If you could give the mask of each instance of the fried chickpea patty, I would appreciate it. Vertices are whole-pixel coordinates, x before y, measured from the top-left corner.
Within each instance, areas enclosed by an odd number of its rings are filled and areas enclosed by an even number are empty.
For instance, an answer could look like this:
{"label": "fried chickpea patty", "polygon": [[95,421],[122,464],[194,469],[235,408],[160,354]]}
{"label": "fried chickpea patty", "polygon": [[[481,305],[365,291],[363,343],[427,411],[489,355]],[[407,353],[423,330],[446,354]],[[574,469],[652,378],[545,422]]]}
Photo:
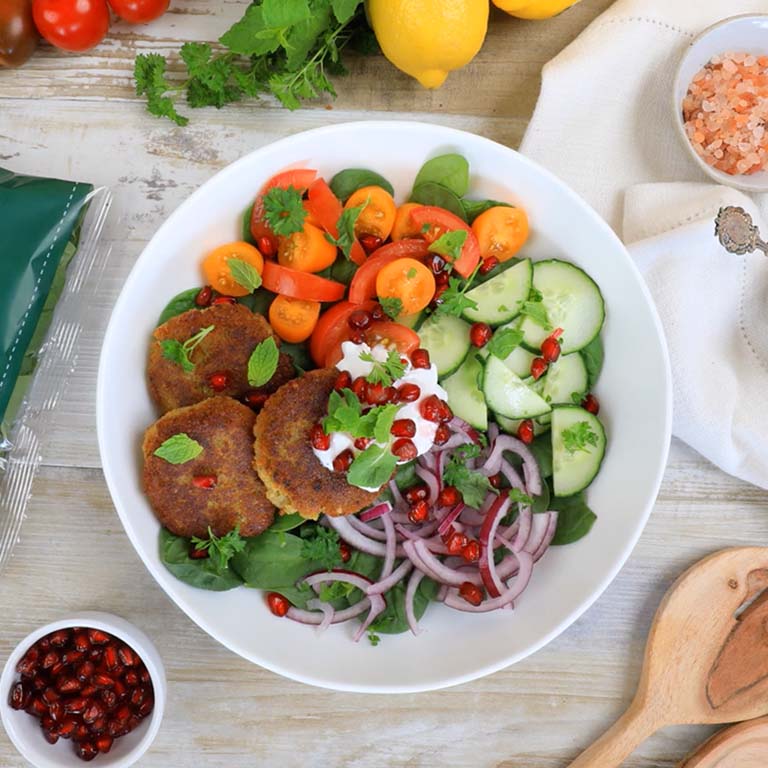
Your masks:
{"label": "fried chickpea patty", "polygon": [[256,419],[254,451],[255,455],[254,465],[267,489],[267,497],[285,514],[297,513],[306,518],[316,519],[322,514],[333,516],[348,515],[372,504],[378,496],[349,484],[344,474],[329,471],[319,461],[313,451],[309,438],[310,428],[327,414],[328,399],[338,373],[335,369],[321,369],[312,371],[284,385],[268,400]]}
{"label": "fried chickpea patty", "polygon": [[[150,394],[163,413],[179,407],[190,405],[215,395],[225,395],[239,399],[251,392],[270,394],[296,375],[291,357],[281,352],[277,369],[271,380],[256,390],[248,384],[248,361],[255,347],[266,339],[272,337],[280,343],[265,318],[242,305],[224,303],[201,310],[194,309],[172,318],[155,329],[150,347],[147,369],[148,382]],[[192,371],[185,371],[182,366],[164,356],[161,341],[174,340],[182,344],[210,325],[214,329],[205,336],[188,356],[195,367]],[[212,376],[220,388],[213,390]]]}
{"label": "fried chickpea patty", "polygon": [[[216,397],[165,414],[146,431],[143,445],[144,463],[143,484],[151,505],[161,523],[174,534],[187,537],[196,536],[205,537],[209,525],[217,536],[221,536],[239,526],[241,535],[248,537],[260,534],[273,522],[275,509],[266,496],[265,488],[253,468],[252,438],[255,416],[250,408],[230,398]],[[168,438],[183,432],[204,448],[198,456],[184,463],[173,464],[153,454]],[[213,487],[199,487],[207,483],[212,483]]]}

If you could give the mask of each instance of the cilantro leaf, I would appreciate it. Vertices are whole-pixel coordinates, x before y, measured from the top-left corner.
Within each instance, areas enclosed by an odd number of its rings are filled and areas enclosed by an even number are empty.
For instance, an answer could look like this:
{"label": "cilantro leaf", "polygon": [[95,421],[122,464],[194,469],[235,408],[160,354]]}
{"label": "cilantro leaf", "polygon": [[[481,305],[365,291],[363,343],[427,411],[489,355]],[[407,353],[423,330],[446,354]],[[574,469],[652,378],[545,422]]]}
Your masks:
{"label": "cilantro leaf", "polygon": [[163,357],[181,366],[185,372],[190,372],[194,370],[195,366],[191,361],[190,356],[195,349],[206,336],[213,331],[215,326],[211,325],[202,329],[197,333],[182,343],[174,339],[165,339],[160,342]]}
{"label": "cilantro leaf", "polygon": [[486,347],[489,353],[504,361],[512,352],[516,348],[522,343],[524,335],[522,331],[518,329],[508,328],[501,328],[496,331]]}
{"label": "cilantro leaf", "polygon": [[447,464],[444,473],[444,482],[457,488],[468,506],[475,508],[480,508],[489,492],[496,492],[490,482],[489,478],[479,472],[473,470],[466,466],[466,460],[478,456],[480,452],[480,446],[473,444],[467,444],[454,451]]}
{"label": "cilantro leaf", "polygon": [[509,497],[513,502],[527,506],[531,506],[533,503],[533,498],[516,488],[509,488],[507,491]]}
{"label": "cilantro leaf", "polygon": [[170,437],[166,440],[154,451],[154,455],[172,464],[177,465],[185,463],[195,458],[202,453],[203,449],[201,445],[185,433],[179,433]]}
{"label": "cilantro leaf", "polygon": [[397,297],[379,297],[379,302],[385,314],[386,314],[395,321],[402,313],[403,307],[403,303],[401,299]]}
{"label": "cilantro leaf", "polygon": [[454,230],[445,233],[436,240],[429,246],[428,250],[433,253],[437,253],[449,262],[452,262],[459,258],[463,247],[466,241],[468,233],[464,230]]}
{"label": "cilantro leaf", "polygon": [[273,337],[269,337],[257,345],[254,350],[249,359],[248,366],[248,381],[250,386],[255,387],[260,387],[267,383],[273,376],[277,368],[279,360],[279,352],[275,341]]}
{"label": "cilantro leaf", "polygon": [[226,569],[232,557],[245,549],[246,541],[239,535],[239,525],[222,537],[217,537],[209,525],[207,538],[192,537],[191,542],[197,550],[207,550],[211,561],[218,573],[222,574]]}
{"label": "cilantro leaf", "polygon": [[564,448],[570,455],[580,451],[589,452],[589,446],[597,447],[598,443],[598,436],[592,429],[588,421],[581,421],[562,431],[561,436]]}
{"label": "cilantro leaf", "polygon": [[234,258],[228,258],[227,263],[231,275],[235,282],[251,293],[260,287],[262,283],[262,278],[258,271],[249,263],[240,259]]}
{"label": "cilantro leaf", "polygon": [[161,54],[139,54],[136,59],[134,66],[134,77],[137,96],[145,95],[147,99],[147,108],[150,113],[159,117],[166,117],[178,125],[183,126],[187,125],[189,120],[177,112],[174,102],[166,93],[173,88],[165,77],[167,62]]}
{"label": "cilantro leaf", "polygon": [[405,369],[405,365],[401,360],[399,352],[395,349],[390,349],[386,361],[380,361],[374,358],[370,352],[362,352],[359,357],[361,361],[367,362],[371,362],[373,366],[372,370],[365,379],[372,384],[382,384],[386,386],[392,385],[393,381],[403,376]]}
{"label": "cilantro leaf", "polygon": [[477,309],[477,303],[473,300],[466,297],[466,293],[469,283],[462,286],[462,281],[457,278],[450,277],[447,289],[440,295],[438,305],[435,311],[435,315],[445,314],[460,317],[465,310],[470,309]]}
{"label": "cilantro leaf", "polygon": [[319,525],[306,529],[311,532],[302,539],[301,557],[306,560],[319,563],[329,571],[343,563],[339,547],[340,540],[338,533],[334,530]]}
{"label": "cilantro leaf", "polygon": [[383,485],[389,480],[397,465],[397,457],[391,452],[387,446],[383,447],[374,443],[370,445],[362,452],[356,456],[349,468],[347,475],[347,481],[352,485],[363,488],[377,488]]}
{"label": "cilantro leaf", "polygon": [[337,223],[338,237],[335,238],[328,233],[324,234],[327,240],[341,249],[347,259],[351,259],[351,250],[356,238],[355,233],[355,226],[360,215],[369,202],[367,199],[363,204],[344,210]]}
{"label": "cilantro leaf", "polygon": [[521,314],[525,315],[529,317],[546,330],[550,330],[552,327],[549,322],[548,315],[544,304],[540,301],[526,301],[521,308]]}
{"label": "cilantro leaf", "polygon": [[265,220],[275,234],[286,236],[302,231],[307,216],[307,212],[303,204],[301,193],[293,187],[285,189],[275,187],[267,192],[263,197],[264,215]]}

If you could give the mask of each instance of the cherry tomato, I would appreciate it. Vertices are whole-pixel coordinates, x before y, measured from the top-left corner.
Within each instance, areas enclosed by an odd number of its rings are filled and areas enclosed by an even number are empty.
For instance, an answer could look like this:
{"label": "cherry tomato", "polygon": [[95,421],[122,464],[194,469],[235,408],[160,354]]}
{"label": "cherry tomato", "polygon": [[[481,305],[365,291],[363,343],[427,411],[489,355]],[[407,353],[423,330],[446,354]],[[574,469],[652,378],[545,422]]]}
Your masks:
{"label": "cherry tomato", "polygon": [[242,297],[250,294],[248,288],[238,283],[234,276],[229,262],[233,259],[245,262],[251,266],[260,274],[264,267],[264,261],[258,249],[248,243],[241,241],[237,241],[217,247],[206,256],[202,264],[202,268],[206,282],[219,292],[228,296]]}
{"label": "cherry tomato", "polygon": [[276,293],[292,298],[303,299],[308,301],[331,302],[339,301],[343,297],[346,288],[343,284],[309,273],[285,267],[266,260],[262,276],[264,288]]}
{"label": "cherry tomato", "polygon": [[460,257],[453,262],[452,267],[459,274],[464,277],[468,277],[480,260],[480,248],[476,237],[469,225],[457,216],[441,208],[434,206],[422,206],[410,212],[411,220],[420,228],[428,224],[430,228],[425,234],[425,238],[430,244],[448,231],[463,230],[468,233]]}
{"label": "cherry tomato", "polygon": [[299,343],[305,341],[311,334],[317,323],[320,310],[320,302],[289,298],[284,296],[277,296],[270,306],[269,311],[269,321],[276,333],[285,341],[292,343]]}
{"label": "cherry tomato", "polygon": [[376,297],[376,279],[379,272],[382,268],[396,259],[407,257],[422,260],[429,254],[427,241],[414,239],[406,239],[385,245],[374,252],[357,271],[351,281],[349,291],[349,300],[355,304]]}
{"label": "cherry tomato", "polygon": [[305,203],[305,208],[315,224],[321,227],[335,238],[338,237],[338,222],[343,212],[343,207],[340,201],[333,193],[324,179],[318,178],[308,187],[308,198]]}
{"label": "cherry tomato", "polygon": [[472,229],[478,241],[481,253],[484,258],[491,258],[495,257],[502,262],[514,257],[526,241],[529,233],[529,226],[527,217],[523,209],[514,207],[498,206],[487,210],[476,218],[472,225]]}
{"label": "cherry tomato", "polygon": [[339,301],[322,314],[312,334],[310,341],[310,354],[317,365],[322,366],[328,349],[336,344],[343,334],[346,337],[350,328],[348,321],[351,315],[358,310],[370,311],[376,304],[372,301],[368,301],[361,304],[347,301]]}
{"label": "cherry tomato", "polygon": [[327,240],[323,231],[316,226],[305,222],[303,230],[279,239],[278,256],[278,261],[280,265],[288,267],[305,272],[319,272],[333,264],[336,259],[337,253],[337,247]]}
{"label": "cherry tomato", "polygon": [[410,315],[418,313],[428,305],[434,296],[436,286],[435,279],[431,271],[421,262],[411,258],[405,258],[392,261],[380,270],[376,279],[376,286],[377,294],[381,299],[388,298],[395,298],[401,301],[401,314]]}
{"label": "cherry tomato", "polygon": [[168,9],[170,0],[107,0],[117,16],[128,22],[134,24],[147,23],[163,15]]}
{"label": "cherry tomato", "polygon": [[384,240],[388,238],[395,223],[397,208],[393,198],[386,190],[377,186],[368,186],[355,191],[345,203],[345,209],[354,208],[364,206],[357,219],[355,226],[355,233],[358,237],[364,234],[374,235]]}
{"label": "cherry tomato", "polygon": [[18,67],[25,63],[30,57],[36,48],[38,36],[32,17],[32,0],[4,0],[0,5],[0,67]]}
{"label": "cherry tomato", "polygon": [[106,0],[33,0],[33,18],[39,32],[51,44],[64,50],[73,51],[83,51],[93,47],[102,41],[108,32],[110,16]]}
{"label": "cherry tomato", "polygon": [[[375,321],[362,331],[363,341],[372,347],[378,344],[382,344],[389,348],[395,347],[401,354],[409,356],[411,352],[419,347],[420,339],[416,332],[397,322],[385,320],[386,321]],[[352,332],[351,327],[347,326],[346,332],[332,344],[328,346],[324,360],[324,367],[333,367],[342,357],[341,344],[348,339]]]}

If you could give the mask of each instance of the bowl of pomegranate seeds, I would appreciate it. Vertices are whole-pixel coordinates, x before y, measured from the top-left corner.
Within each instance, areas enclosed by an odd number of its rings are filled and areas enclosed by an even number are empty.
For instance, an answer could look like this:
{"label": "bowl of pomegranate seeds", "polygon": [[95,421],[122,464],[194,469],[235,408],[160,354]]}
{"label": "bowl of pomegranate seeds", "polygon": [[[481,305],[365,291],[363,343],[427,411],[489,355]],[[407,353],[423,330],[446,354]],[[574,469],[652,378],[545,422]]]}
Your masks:
{"label": "bowl of pomegranate seeds", "polygon": [[705,30],[688,47],[680,63],[674,83],[674,106],[677,125],[687,147],[702,170],[719,183],[749,191],[768,192],[768,15],[746,15],[727,19]]}
{"label": "bowl of pomegranate seeds", "polygon": [[28,761],[39,768],[67,768],[95,760],[98,765],[114,768],[126,768],[139,760],[155,738],[163,716],[166,688],[165,674],[159,654],[146,635],[120,617],[98,612],[86,612],[40,627],[21,641],[7,660],[0,681],[2,723],[13,744]]}

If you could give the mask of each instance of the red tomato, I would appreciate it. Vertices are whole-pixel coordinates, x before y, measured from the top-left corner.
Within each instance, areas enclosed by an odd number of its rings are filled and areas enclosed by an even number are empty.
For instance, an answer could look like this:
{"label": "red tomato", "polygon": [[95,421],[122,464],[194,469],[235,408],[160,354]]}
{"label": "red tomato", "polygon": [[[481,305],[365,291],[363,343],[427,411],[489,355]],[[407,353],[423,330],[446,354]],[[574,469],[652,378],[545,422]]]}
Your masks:
{"label": "red tomato", "polygon": [[357,303],[374,298],[376,294],[376,278],[381,268],[399,258],[408,257],[418,259],[425,258],[428,254],[428,244],[425,240],[413,239],[403,239],[383,246],[372,253],[368,259],[356,272],[350,284],[349,291],[349,302]]}
{"label": "red tomato", "polygon": [[370,301],[360,304],[354,304],[348,301],[341,301],[331,307],[321,315],[310,339],[310,354],[317,365],[322,366],[328,349],[338,343],[340,346],[342,335],[346,339],[349,329],[347,321],[352,312],[361,309],[370,311],[376,302]]}
{"label": "red tomato", "polygon": [[340,201],[333,193],[324,179],[318,178],[308,187],[308,198],[305,203],[305,207],[310,217],[321,227],[335,238],[338,237],[338,221],[342,214],[343,207]]}
{"label": "red tomato", "polygon": [[104,39],[108,31],[110,18],[106,0],[33,0],[33,18],[39,32],[51,44],[64,50],[73,51],[82,51],[92,48]]}
{"label": "red tomato", "polygon": [[282,266],[274,262],[265,261],[262,277],[263,286],[274,293],[292,298],[321,302],[330,302],[339,301],[344,295],[346,288],[343,284],[309,273]]}
{"label": "red tomato", "polygon": [[[407,327],[393,321],[375,321],[363,331],[363,339],[370,347],[380,343],[390,348],[394,346],[402,354],[410,356],[413,351],[419,347],[420,341],[418,334]],[[345,330],[332,343],[328,345],[324,360],[324,367],[334,367],[342,357],[341,344],[348,339],[352,331],[348,324]],[[355,305],[358,309],[361,305]]]}
{"label": "red tomato", "polygon": [[170,0],[108,0],[109,4],[117,15],[124,20],[130,23],[136,24],[147,23],[163,15],[167,10],[169,6]]}
{"label": "red tomato", "polygon": [[411,211],[411,221],[420,228],[428,224],[431,228],[425,234],[425,238],[430,244],[448,231],[463,230],[467,232],[467,237],[460,256],[453,264],[453,268],[457,273],[466,278],[470,275],[480,260],[480,248],[476,237],[467,223],[452,213],[436,206],[422,206]]}

